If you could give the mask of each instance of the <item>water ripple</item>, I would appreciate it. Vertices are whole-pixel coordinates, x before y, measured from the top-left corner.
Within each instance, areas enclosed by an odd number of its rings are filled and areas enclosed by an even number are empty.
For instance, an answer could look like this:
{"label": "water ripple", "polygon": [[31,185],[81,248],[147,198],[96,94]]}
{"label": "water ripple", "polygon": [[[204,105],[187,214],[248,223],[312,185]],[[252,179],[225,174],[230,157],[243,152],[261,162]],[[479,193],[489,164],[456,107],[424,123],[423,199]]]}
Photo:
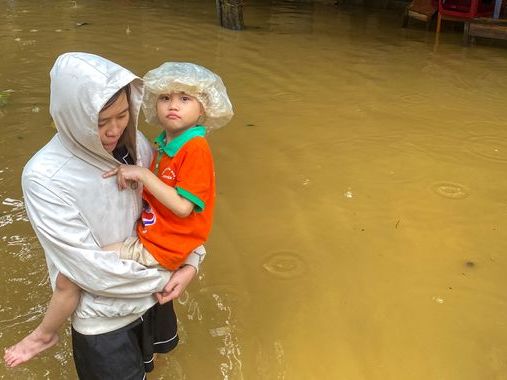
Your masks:
{"label": "water ripple", "polygon": [[463,199],[469,197],[470,191],[466,187],[460,184],[449,182],[438,182],[432,185],[432,189],[436,194],[449,199]]}
{"label": "water ripple", "polygon": [[306,269],[306,264],[304,260],[297,254],[292,252],[286,251],[278,252],[271,255],[268,258],[262,266],[267,272],[276,277],[287,279],[298,277],[305,273]]}
{"label": "water ripple", "polygon": [[498,162],[507,163],[507,143],[504,138],[498,136],[494,136],[475,136],[467,139],[465,144],[465,148],[471,153],[477,156],[485,159],[494,161]]}

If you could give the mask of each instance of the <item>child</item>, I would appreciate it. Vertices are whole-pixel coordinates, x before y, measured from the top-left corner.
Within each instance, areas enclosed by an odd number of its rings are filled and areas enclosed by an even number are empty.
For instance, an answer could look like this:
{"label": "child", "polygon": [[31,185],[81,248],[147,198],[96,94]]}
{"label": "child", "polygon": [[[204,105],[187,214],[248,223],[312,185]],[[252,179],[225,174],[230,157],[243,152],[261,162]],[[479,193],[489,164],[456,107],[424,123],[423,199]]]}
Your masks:
{"label": "child", "polygon": [[[117,168],[104,174],[104,178],[117,175],[118,186],[122,190],[135,183],[143,183],[143,212],[136,228],[138,235],[123,242],[109,245],[102,249],[118,251],[121,258],[134,260],[146,266],[161,266],[170,271],[176,270],[183,265],[188,255],[197,247],[205,242],[211,229],[215,196],[215,179],[212,155],[205,138],[206,132],[223,126],[232,118],[233,111],[221,78],[204,67],[189,63],[164,63],[158,68],[150,71],[144,76],[145,88],[143,107],[147,122],[162,126],[163,132],[154,140],[158,147],[149,169],[134,165],[121,165]],[[54,293],[46,314],[55,317],[48,323],[45,319],[34,331],[17,344],[6,350],[5,361],[8,366],[12,367],[22,363],[55,344],[57,340],[57,330],[73,312],[80,296],[80,288],[63,276],[59,276],[60,285],[65,288],[66,301],[55,299],[59,293]],[[34,334],[43,335],[50,344],[40,345],[35,349],[30,346],[35,344]],[[65,304],[71,306],[56,309],[56,305]]]}
{"label": "child", "polygon": [[103,249],[119,251],[121,258],[134,260],[146,266],[160,265],[170,271],[178,269],[191,251],[206,240],[211,227],[214,206],[215,186],[213,161],[209,147],[205,139],[206,129],[219,128],[228,122],[232,116],[232,108],[222,81],[216,74],[198,65],[187,63],[166,63],[147,73],[144,78],[145,90],[143,109],[148,122],[162,127],[164,132],[155,139],[158,148],[149,170],[135,165],[122,165],[117,169],[104,174],[104,177],[117,175],[119,189],[125,189],[132,180],[144,184],[143,202],[144,208],[137,229],[137,236],[126,241],[108,246]]}

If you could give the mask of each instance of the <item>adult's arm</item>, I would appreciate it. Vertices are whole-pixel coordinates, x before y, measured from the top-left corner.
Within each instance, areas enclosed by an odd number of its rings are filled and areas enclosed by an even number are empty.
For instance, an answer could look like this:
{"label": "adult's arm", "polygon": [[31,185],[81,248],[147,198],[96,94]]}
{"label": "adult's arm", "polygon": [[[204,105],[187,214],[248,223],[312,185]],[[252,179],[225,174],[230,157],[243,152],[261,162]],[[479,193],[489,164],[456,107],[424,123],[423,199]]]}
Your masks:
{"label": "adult's arm", "polygon": [[161,292],[156,293],[156,297],[160,304],[163,304],[172,300],[180,296],[191,281],[198,272],[199,266],[205,258],[206,252],[205,248],[202,245],[198,247],[188,256],[184,265],[172,274],[170,279]]}
{"label": "adult's arm", "polygon": [[[63,274],[70,280],[89,293],[106,297],[127,298],[140,298],[162,290],[168,281],[166,274],[155,269],[148,269],[134,261],[126,260],[120,260],[117,254],[113,252],[102,251],[95,240],[86,221],[77,208],[61,196],[50,189],[40,180],[33,178],[23,178],[23,187],[26,210],[38,238],[45,252],[50,271],[55,270]],[[118,223],[125,222],[119,219]],[[103,228],[109,228],[106,224]]]}
{"label": "adult's arm", "polygon": [[156,296],[159,303],[162,304],[166,303],[180,296],[188,285],[192,280],[197,272],[196,268],[190,265],[185,265],[175,272],[174,272],[169,281],[161,292],[156,293]]}

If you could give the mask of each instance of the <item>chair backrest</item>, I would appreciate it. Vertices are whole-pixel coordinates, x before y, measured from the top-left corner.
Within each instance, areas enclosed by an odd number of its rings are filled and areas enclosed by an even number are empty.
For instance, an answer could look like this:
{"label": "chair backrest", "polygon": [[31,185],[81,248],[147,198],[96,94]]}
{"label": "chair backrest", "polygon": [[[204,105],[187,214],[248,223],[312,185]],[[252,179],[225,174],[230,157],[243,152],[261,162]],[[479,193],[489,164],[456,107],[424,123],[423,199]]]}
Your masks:
{"label": "chair backrest", "polygon": [[477,17],[491,16],[494,10],[494,0],[438,0],[438,12],[442,15],[465,19],[471,19]]}

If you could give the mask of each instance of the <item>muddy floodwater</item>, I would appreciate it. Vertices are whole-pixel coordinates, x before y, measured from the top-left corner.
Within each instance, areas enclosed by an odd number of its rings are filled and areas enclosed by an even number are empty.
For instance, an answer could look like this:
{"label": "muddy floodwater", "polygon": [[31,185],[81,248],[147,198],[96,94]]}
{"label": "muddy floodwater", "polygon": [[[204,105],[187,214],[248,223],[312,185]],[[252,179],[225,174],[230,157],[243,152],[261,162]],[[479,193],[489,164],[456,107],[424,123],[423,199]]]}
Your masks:
{"label": "muddy floodwater", "polygon": [[[26,217],[19,179],[25,162],[55,134],[49,114],[49,71],[57,55],[67,51],[85,51],[103,55],[141,75],[165,61],[191,61],[219,72],[227,86],[236,114],[231,123],[208,137],[215,157],[217,180],[217,202],[214,226],[207,246],[209,253],[198,277],[176,303],[181,341],[175,352],[159,357],[150,379],[245,379],[448,380],[507,379],[507,48],[487,43],[463,48],[460,33],[447,26],[435,46],[433,32],[414,22],[402,30],[400,11],[334,5],[330,2],[245,1],[245,31],[235,32],[217,27],[215,1],[62,1],[0,1],[0,247],[2,274],[0,281],[0,340],[2,347],[13,344],[39,323],[51,294],[43,252]],[[75,379],[68,324],[61,332],[61,343],[25,365],[11,371],[0,365],[0,379]],[[152,139],[159,132],[141,120],[140,129]]]}

